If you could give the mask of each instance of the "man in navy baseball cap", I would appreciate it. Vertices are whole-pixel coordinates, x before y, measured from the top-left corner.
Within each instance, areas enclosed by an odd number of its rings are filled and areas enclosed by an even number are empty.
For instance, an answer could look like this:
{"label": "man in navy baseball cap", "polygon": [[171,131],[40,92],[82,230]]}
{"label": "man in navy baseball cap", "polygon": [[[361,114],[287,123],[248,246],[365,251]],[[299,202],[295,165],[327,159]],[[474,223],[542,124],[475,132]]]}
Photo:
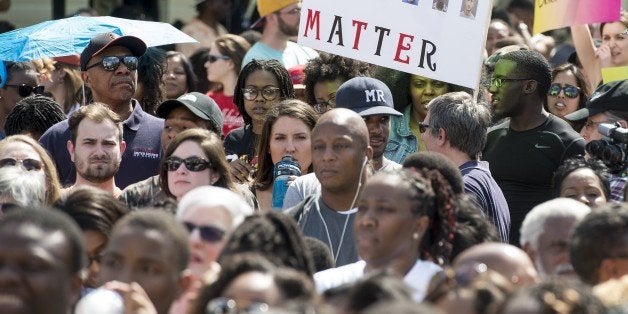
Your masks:
{"label": "man in navy baseball cap", "polygon": [[390,127],[390,116],[402,116],[402,114],[394,109],[392,93],[386,84],[376,79],[368,77],[356,77],[347,81],[340,86],[336,93],[336,107],[350,109],[362,116],[368,128],[369,134],[369,143],[373,150],[373,157],[372,162],[374,171],[384,170],[401,169],[400,165],[384,157],[384,152],[388,142]]}

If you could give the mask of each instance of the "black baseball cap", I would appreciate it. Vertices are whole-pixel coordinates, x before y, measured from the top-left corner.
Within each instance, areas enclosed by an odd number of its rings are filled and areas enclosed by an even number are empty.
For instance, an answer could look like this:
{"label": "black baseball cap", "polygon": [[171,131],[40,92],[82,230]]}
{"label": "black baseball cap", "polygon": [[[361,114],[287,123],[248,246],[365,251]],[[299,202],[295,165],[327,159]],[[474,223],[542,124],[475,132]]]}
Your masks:
{"label": "black baseball cap", "polygon": [[399,116],[403,115],[394,108],[394,104],[392,94],[387,85],[381,81],[374,78],[366,77],[356,77],[347,81],[340,86],[336,93],[336,107],[350,109],[357,113],[362,117],[381,114]]}
{"label": "black baseball cap", "polygon": [[103,52],[107,48],[113,46],[120,46],[128,48],[134,56],[141,57],[145,52],[147,48],[146,44],[140,38],[133,36],[120,36],[115,33],[112,32],[108,33],[104,33],[96,36],[91,39],[87,47],[82,52],[80,56],[80,67],[82,71],[86,70],[87,65],[91,58]]}
{"label": "black baseball cap", "polygon": [[570,121],[577,121],[585,119],[591,116],[611,110],[624,112],[628,110],[628,80],[619,80],[600,85],[593,93],[586,103],[586,107],[565,116],[564,118]]}
{"label": "black baseball cap", "polygon": [[162,102],[156,111],[156,115],[161,118],[165,119],[172,110],[177,107],[182,106],[190,110],[193,114],[202,119],[210,122],[219,135],[221,135],[223,124],[222,112],[216,102],[210,97],[204,94],[197,92],[190,92],[182,95],[176,99],[172,99]]}

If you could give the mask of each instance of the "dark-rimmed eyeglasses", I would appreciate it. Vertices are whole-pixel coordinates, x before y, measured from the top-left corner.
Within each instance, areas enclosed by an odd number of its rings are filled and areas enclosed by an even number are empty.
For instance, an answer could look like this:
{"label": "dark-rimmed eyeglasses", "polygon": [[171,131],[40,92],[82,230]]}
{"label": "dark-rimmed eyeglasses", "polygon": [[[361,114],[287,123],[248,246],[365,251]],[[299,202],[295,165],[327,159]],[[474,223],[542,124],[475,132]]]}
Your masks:
{"label": "dark-rimmed eyeglasses", "polygon": [[563,86],[557,83],[552,83],[548,91],[548,95],[551,96],[556,97],[560,94],[561,90],[562,90],[565,97],[570,98],[577,98],[580,94],[580,88],[572,85],[566,84]]}
{"label": "dark-rimmed eyeglasses", "polygon": [[279,94],[279,88],[275,87],[266,87],[262,89],[252,88],[244,88],[242,89],[243,95],[246,100],[252,101],[256,99],[260,93],[260,91],[261,91],[262,97],[266,100],[270,101],[276,99]]}
{"label": "dark-rimmed eyeglasses", "polygon": [[23,97],[27,97],[34,93],[34,94],[39,95],[43,94],[44,90],[44,86],[39,85],[34,87],[26,84],[21,84],[15,85],[7,84],[4,86],[10,87],[14,87],[18,89],[18,92],[19,96]]}
{"label": "dark-rimmed eyeglasses", "polygon": [[431,127],[429,124],[424,123],[420,122],[418,125],[420,133],[424,133],[428,130],[427,129]]}
{"label": "dark-rimmed eyeglasses", "polygon": [[233,314],[256,313],[264,313],[269,311],[269,306],[265,303],[251,302],[247,302],[246,306],[237,303],[235,300],[223,297],[219,297],[214,299],[207,303],[205,310],[205,314]]}
{"label": "dark-rimmed eyeglasses", "polygon": [[193,223],[189,222],[182,222],[190,234],[196,229],[198,229],[200,234],[200,238],[205,242],[214,243],[222,240],[225,234],[225,231],[219,228],[213,226],[205,225],[197,225]]}
{"label": "dark-rimmed eyeglasses", "polygon": [[100,65],[107,71],[113,71],[117,70],[120,64],[124,62],[124,64],[128,70],[133,71],[137,69],[138,65],[138,58],[134,56],[106,56],[101,61],[86,67],[85,70],[87,70]]}
{"label": "dark-rimmed eyeglasses", "polygon": [[495,86],[493,87],[499,88],[503,86],[505,82],[510,81],[519,81],[532,80],[528,78],[512,78],[500,77],[496,77],[492,76],[490,80],[490,86]]}
{"label": "dark-rimmed eyeglasses", "polygon": [[208,161],[199,157],[190,157],[183,159],[178,157],[172,156],[167,158],[164,162],[164,167],[169,171],[175,171],[183,164],[185,165],[186,169],[193,172],[197,172],[202,171],[211,167],[211,163]]}
{"label": "dark-rimmed eyeglasses", "polygon": [[336,107],[335,93],[330,95],[330,99],[329,99],[325,101],[320,101],[314,104],[313,107],[316,112],[320,114],[322,114]]}
{"label": "dark-rimmed eyeglasses", "polygon": [[230,57],[222,55],[208,55],[207,60],[209,63],[213,63],[219,60],[229,60],[230,58]]}
{"label": "dark-rimmed eyeglasses", "polygon": [[0,168],[1,168],[9,166],[17,166],[19,163],[25,170],[30,171],[34,171],[32,170],[38,171],[42,169],[43,168],[43,164],[41,161],[33,159],[27,158],[28,159],[19,160],[12,158],[5,158],[0,160]]}

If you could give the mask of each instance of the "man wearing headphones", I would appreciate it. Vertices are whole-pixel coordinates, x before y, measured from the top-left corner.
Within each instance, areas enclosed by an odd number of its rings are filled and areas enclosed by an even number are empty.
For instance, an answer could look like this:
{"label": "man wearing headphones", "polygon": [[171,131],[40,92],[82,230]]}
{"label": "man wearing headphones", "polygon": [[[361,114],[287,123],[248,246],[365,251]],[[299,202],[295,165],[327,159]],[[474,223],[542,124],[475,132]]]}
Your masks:
{"label": "man wearing headphones", "polygon": [[314,237],[328,245],[337,266],[356,262],[358,258],[352,232],[356,209],[354,205],[361,186],[361,182],[366,179],[366,165],[373,155],[373,150],[369,145],[369,133],[363,118],[353,111],[341,108],[337,108],[322,114],[312,132],[311,140],[312,146],[312,162],[315,175],[320,183],[320,193],[310,195],[301,202],[286,212],[290,216],[294,217],[305,236]]}

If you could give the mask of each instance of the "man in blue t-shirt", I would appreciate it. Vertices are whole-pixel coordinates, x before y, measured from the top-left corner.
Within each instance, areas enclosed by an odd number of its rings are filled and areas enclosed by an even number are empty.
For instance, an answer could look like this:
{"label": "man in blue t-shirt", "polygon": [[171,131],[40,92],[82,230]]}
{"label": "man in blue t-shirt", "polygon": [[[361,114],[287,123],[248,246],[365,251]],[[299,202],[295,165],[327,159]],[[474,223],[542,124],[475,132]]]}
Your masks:
{"label": "man in blue t-shirt", "polygon": [[[131,184],[157,174],[161,152],[161,132],[163,128],[163,119],[157,118],[143,111],[138,101],[132,98],[137,86],[137,70],[138,58],[143,55],[146,50],[146,45],[141,39],[131,36],[119,36],[114,33],[105,33],[92,38],[80,57],[80,65],[85,86],[91,89],[94,101],[102,103],[121,117],[124,130],[123,136],[127,146],[122,158],[120,168],[115,177],[115,181],[121,189]],[[76,176],[76,172],[65,144],[72,137],[66,120],[51,127],[40,139],[40,143],[49,151],[55,162],[62,185],[68,185],[74,183]]]}
{"label": "man in blue t-shirt", "polygon": [[493,178],[489,169],[489,164],[485,161],[480,161],[479,156],[485,144],[487,135],[487,129],[490,122],[490,114],[487,108],[474,102],[471,96],[464,92],[455,92],[442,95],[429,102],[427,114],[423,122],[419,125],[424,142],[428,151],[434,151],[442,154],[456,164],[462,173],[465,192],[474,196],[476,204],[480,207],[483,213],[492,223],[496,227],[502,241],[508,243],[510,228],[510,215],[507,203],[502,191]]}

